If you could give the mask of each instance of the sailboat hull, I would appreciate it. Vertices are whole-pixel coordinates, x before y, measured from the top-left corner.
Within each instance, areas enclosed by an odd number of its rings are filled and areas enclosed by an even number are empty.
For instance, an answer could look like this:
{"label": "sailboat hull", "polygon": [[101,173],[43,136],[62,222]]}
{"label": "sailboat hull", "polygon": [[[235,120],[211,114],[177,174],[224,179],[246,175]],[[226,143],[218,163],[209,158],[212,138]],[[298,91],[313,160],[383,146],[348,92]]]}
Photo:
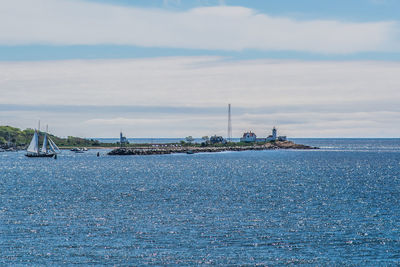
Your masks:
{"label": "sailboat hull", "polygon": [[30,157],[52,157],[56,154],[25,154],[25,156]]}

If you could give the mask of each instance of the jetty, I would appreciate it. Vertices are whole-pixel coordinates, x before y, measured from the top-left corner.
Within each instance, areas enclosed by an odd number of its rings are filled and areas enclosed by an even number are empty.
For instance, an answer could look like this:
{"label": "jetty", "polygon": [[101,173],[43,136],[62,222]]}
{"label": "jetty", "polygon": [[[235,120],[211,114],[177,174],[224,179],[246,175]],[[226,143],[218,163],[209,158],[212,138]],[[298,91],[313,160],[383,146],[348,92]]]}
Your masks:
{"label": "jetty", "polygon": [[117,148],[109,152],[108,155],[161,155],[166,154],[185,153],[189,154],[200,153],[210,153],[232,151],[237,151],[264,150],[289,149],[318,149],[318,147],[314,147],[300,144],[296,144],[291,141],[278,141],[274,142],[270,142],[263,144],[257,144],[242,146],[229,143],[223,146],[194,146],[196,145],[184,146],[170,145],[157,147],[151,146],[129,147],[123,147]]}

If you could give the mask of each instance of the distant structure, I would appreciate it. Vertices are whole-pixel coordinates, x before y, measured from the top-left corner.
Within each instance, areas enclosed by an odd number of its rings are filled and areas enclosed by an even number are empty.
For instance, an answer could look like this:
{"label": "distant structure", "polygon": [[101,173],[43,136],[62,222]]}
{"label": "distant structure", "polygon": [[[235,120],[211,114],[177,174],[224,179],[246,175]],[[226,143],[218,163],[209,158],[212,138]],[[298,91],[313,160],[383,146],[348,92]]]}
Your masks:
{"label": "distant structure", "polygon": [[272,130],[272,135],[268,135],[266,139],[266,141],[273,141],[277,140],[277,130],[274,126]]}
{"label": "distant structure", "polygon": [[278,138],[278,141],[287,141],[287,137],[285,136],[278,136],[277,140]]}
{"label": "distant structure", "polygon": [[250,131],[251,132],[248,132],[244,133],[242,138],[240,138],[240,141],[243,142],[255,142],[257,141],[257,137],[256,134]]}
{"label": "distant structure", "polygon": [[278,136],[277,133],[277,129],[274,127],[273,126],[272,133],[272,134],[267,136],[267,138],[257,138],[256,134],[250,131],[251,132],[245,132],[240,140],[242,142],[262,142],[281,141],[287,141],[287,137],[285,136]]}
{"label": "distant structure", "polygon": [[278,136],[277,134],[277,130],[275,126],[274,126],[272,130],[272,135],[269,135],[266,139],[267,143],[269,141],[287,141],[287,137],[285,136]]}
{"label": "distant structure", "polygon": [[215,136],[211,136],[209,140],[210,143],[213,144],[222,143],[226,143],[226,140],[221,136],[213,135]]}
{"label": "distant structure", "polygon": [[227,138],[230,143],[232,140],[232,132],[231,117],[231,104],[228,104],[228,131]]}
{"label": "distant structure", "polygon": [[272,136],[273,140],[276,140],[277,138],[277,128],[276,130],[275,125],[272,130]]}
{"label": "distant structure", "polygon": [[129,145],[129,143],[126,137],[124,136],[123,135],[122,130],[120,133],[120,147],[126,146],[128,143]]}

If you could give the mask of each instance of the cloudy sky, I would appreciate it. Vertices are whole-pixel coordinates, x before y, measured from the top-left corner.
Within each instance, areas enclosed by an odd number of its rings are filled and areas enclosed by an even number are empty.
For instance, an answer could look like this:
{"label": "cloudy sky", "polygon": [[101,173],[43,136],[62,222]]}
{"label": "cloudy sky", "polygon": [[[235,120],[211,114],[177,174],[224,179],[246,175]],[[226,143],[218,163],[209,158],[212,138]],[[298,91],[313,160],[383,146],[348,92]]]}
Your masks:
{"label": "cloudy sky", "polygon": [[0,125],[11,125],[23,128],[35,128],[38,120],[49,125],[51,133],[62,136],[74,135],[85,137],[116,137],[121,129],[128,137],[183,137],[188,135],[199,136],[217,134],[226,136],[228,103],[232,104],[233,135],[239,137],[244,131],[252,130],[262,137],[275,125],[281,133],[293,137],[400,137],[400,24],[400,0],[341,0],[331,1],[309,0],[255,0],[249,1],[231,0],[217,1],[207,0],[12,0],[0,4]]}

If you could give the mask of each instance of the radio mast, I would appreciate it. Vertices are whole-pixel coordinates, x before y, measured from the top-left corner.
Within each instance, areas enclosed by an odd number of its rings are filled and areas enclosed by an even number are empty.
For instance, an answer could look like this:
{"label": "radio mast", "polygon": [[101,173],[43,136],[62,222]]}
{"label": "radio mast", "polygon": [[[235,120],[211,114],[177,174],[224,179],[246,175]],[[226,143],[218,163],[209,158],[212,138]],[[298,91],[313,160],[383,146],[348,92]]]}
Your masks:
{"label": "radio mast", "polygon": [[232,132],[231,117],[231,104],[228,104],[228,133],[227,137],[229,142],[233,141],[232,140]]}

